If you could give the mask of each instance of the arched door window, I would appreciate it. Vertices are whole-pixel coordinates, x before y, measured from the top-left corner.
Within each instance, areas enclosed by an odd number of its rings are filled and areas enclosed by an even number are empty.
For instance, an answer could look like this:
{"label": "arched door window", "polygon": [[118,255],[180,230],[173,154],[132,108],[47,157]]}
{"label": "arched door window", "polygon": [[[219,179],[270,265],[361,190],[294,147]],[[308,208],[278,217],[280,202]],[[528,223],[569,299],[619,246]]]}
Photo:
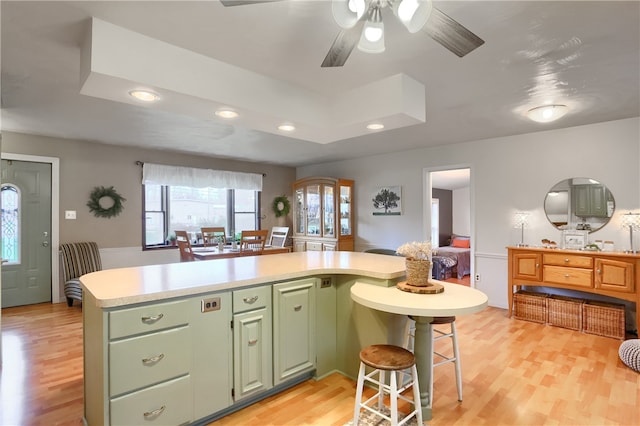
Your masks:
{"label": "arched door window", "polygon": [[20,191],[15,185],[5,184],[0,189],[1,220],[2,258],[5,264],[15,264],[20,262],[20,200]]}

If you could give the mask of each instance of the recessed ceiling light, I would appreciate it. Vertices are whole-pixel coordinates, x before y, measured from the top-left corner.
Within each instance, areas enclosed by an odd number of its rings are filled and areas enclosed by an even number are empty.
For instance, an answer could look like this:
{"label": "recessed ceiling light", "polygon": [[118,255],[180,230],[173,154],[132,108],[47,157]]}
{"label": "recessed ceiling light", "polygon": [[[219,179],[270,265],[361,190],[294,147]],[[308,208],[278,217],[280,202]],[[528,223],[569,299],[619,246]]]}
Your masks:
{"label": "recessed ceiling light", "polygon": [[215,112],[215,116],[216,115],[222,118],[229,119],[238,117],[239,114],[237,112],[230,109],[220,109]]}
{"label": "recessed ceiling light", "polygon": [[380,130],[384,128],[384,125],[380,123],[372,123],[366,126],[366,128],[370,130]]}
{"label": "recessed ceiling light", "polygon": [[152,102],[157,100],[161,97],[156,93],[150,91],[144,90],[133,90],[128,92],[130,96],[131,96],[141,101],[148,102]]}
{"label": "recessed ceiling light", "polygon": [[285,132],[291,132],[295,130],[295,126],[291,124],[282,124],[278,126],[278,129]]}
{"label": "recessed ceiling light", "polygon": [[545,123],[554,121],[564,116],[570,109],[565,105],[553,104],[555,105],[546,105],[530,109],[527,113],[528,118],[536,122]]}

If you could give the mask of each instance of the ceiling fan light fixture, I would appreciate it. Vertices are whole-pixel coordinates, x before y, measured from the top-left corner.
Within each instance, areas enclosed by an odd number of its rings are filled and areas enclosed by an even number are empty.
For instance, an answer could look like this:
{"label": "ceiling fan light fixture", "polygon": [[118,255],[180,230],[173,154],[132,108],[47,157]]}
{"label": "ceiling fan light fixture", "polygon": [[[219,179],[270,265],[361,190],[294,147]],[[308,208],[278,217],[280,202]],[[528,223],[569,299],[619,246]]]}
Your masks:
{"label": "ceiling fan light fixture", "polygon": [[339,26],[346,29],[353,27],[364,14],[366,11],[366,4],[365,0],[332,0],[332,11],[334,19]]}
{"label": "ceiling fan light fixture", "polygon": [[136,99],[145,102],[152,102],[156,101],[160,99],[160,97],[158,94],[148,90],[136,89],[137,90],[132,90],[128,92],[130,96],[131,96]]}
{"label": "ceiling fan light fixture", "polygon": [[400,20],[410,33],[415,33],[422,29],[431,15],[433,6],[431,0],[401,0],[395,2],[393,5],[393,11],[397,18]]}
{"label": "ceiling fan light fixture", "polygon": [[554,121],[562,117],[569,112],[569,108],[565,105],[559,104],[553,104],[549,105],[546,105],[530,109],[527,113],[527,117],[533,121],[541,123],[546,123]]}
{"label": "ceiling fan light fixture", "polygon": [[377,6],[371,9],[369,17],[365,25],[358,45],[358,49],[367,53],[381,53],[385,51],[384,34],[384,25],[381,18],[380,8]]}

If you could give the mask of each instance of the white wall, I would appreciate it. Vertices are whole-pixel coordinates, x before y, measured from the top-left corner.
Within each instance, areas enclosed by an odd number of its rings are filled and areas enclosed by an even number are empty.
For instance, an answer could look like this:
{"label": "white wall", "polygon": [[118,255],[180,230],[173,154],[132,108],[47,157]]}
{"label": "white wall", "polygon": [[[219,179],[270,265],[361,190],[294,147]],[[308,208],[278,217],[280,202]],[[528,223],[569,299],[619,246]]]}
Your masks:
{"label": "white wall", "polygon": [[470,191],[469,187],[452,190],[452,233],[459,235],[471,235],[471,216],[470,211],[471,207],[470,202]]}
{"label": "white wall", "polygon": [[[531,227],[525,231],[525,241],[533,244],[544,238],[559,240],[560,234],[547,220],[543,210],[544,198],[549,189],[561,180],[571,177],[591,177],[607,185],[615,197],[617,211],[609,224],[591,235],[592,239],[613,240],[619,250],[628,248],[628,232],[620,227],[620,214],[640,208],[639,168],[640,164],[640,117],[622,120],[564,129],[407,151],[302,167],[296,169],[297,178],[316,175],[355,179],[356,250],[362,250],[372,246],[394,248],[407,241],[429,238],[430,224],[423,221],[424,170],[432,168],[454,168],[462,164],[471,167],[471,232],[475,253],[475,272],[482,274],[482,280],[476,287],[488,294],[491,306],[507,307],[507,281],[506,246],[519,243],[520,231],[512,226],[515,211],[530,211]],[[402,185],[402,216],[373,216],[370,197],[375,187],[387,185]]]}

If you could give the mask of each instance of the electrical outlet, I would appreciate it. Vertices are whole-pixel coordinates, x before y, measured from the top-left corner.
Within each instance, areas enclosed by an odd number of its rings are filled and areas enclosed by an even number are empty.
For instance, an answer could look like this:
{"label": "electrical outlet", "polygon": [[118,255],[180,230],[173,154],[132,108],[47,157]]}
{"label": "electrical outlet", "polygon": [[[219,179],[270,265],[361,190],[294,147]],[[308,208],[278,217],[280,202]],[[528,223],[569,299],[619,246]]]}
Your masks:
{"label": "electrical outlet", "polygon": [[481,277],[479,273],[476,273],[475,276],[475,280],[476,282],[480,282],[481,281]]}
{"label": "electrical outlet", "polygon": [[216,311],[220,309],[220,297],[216,297],[212,298],[206,299],[201,300],[201,312],[207,312]]}
{"label": "electrical outlet", "polygon": [[321,279],[321,283],[320,288],[327,288],[332,286],[331,278],[326,277],[328,278],[323,278]]}

